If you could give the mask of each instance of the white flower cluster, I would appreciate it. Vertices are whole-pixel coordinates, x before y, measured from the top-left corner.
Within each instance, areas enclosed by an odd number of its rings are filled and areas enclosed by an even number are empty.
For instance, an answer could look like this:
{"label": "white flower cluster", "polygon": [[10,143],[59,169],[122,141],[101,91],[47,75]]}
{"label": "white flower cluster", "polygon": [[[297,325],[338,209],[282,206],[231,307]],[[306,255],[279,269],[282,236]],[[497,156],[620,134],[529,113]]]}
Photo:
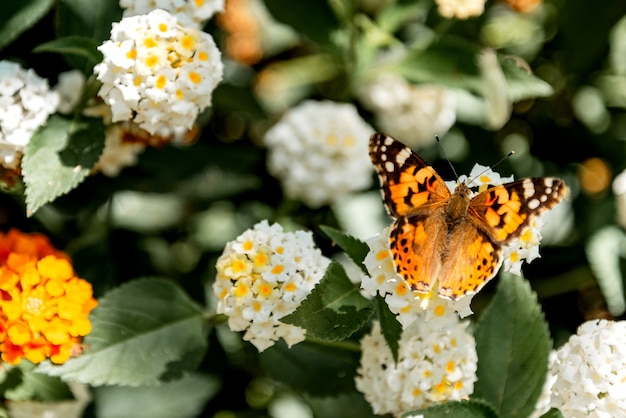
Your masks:
{"label": "white flower cluster", "polygon": [[105,142],[103,150],[98,162],[94,165],[93,170],[100,172],[109,177],[114,177],[118,176],[123,168],[136,165],[138,160],[138,156],[146,149],[146,144],[139,142],[126,141],[126,137],[132,137],[134,130],[140,130],[130,123],[124,122],[110,125],[106,128],[105,135]]}
{"label": "white flower cluster", "polygon": [[395,362],[391,352],[381,332],[379,322],[374,322],[372,331],[361,340],[362,357],[355,382],[358,390],[362,392],[376,414],[391,414],[397,416],[410,411],[446,401],[466,399],[473,392],[478,360],[473,336],[467,331],[468,322],[460,321],[455,313],[447,309],[442,305],[437,305],[434,309],[428,310],[419,315],[419,319],[403,330],[399,343],[398,361]]}
{"label": "white flower cluster", "polygon": [[156,9],[162,9],[176,16],[180,23],[186,26],[200,29],[204,22],[211,18],[215,13],[224,11],[225,0],[120,0],[119,4],[124,11],[123,17],[127,17],[147,14]]}
{"label": "white flower cluster", "polygon": [[333,203],[346,194],[369,187],[372,180],[371,173],[373,169],[368,154],[368,141],[374,130],[361,118],[353,104],[309,100],[290,110],[265,134],[265,142],[269,149],[268,160],[268,171],[281,181],[285,194],[289,197],[301,200],[311,207],[318,207],[324,204]]}
{"label": "white flower cluster", "polygon": [[47,80],[40,77],[31,69],[27,70],[21,68],[19,64],[8,61],[0,61],[0,165],[10,169],[16,169],[20,161],[24,147],[29,143],[32,136],[38,128],[45,124],[49,116],[56,111],[59,103],[59,97],[57,93],[50,90]]}
{"label": "white flower cluster", "polygon": [[223,253],[216,263],[217,275],[213,290],[218,299],[217,312],[227,315],[230,329],[234,331],[245,331],[244,340],[250,341],[260,352],[271,346],[282,337],[290,347],[304,340],[306,330],[296,326],[279,322],[280,318],[293,312],[322,278],[330,261],[315,246],[310,232],[298,231],[292,233],[283,231],[282,227],[277,224],[269,225],[267,221],[262,221],[242,234],[234,241],[227,243]]}
{"label": "white flower cluster", "polygon": [[369,272],[369,276],[363,276],[360,286],[367,295],[372,296],[378,294],[384,298],[391,312],[397,315],[396,319],[406,328],[420,317],[421,312],[433,309],[433,306],[443,306],[448,310],[457,311],[460,317],[468,316],[473,313],[470,307],[471,297],[465,297],[453,302],[446,299],[440,299],[435,290],[428,294],[424,294],[412,291],[405,281],[396,271],[392,255],[389,248],[389,233],[391,228],[387,227],[382,233],[371,238],[366,241],[370,249],[363,263]]}
{"label": "white flower cluster", "polygon": [[98,93],[111,108],[113,122],[131,120],[150,133],[163,135],[180,134],[192,127],[199,112],[211,105],[212,91],[222,79],[223,67],[221,56],[212,37],[207,33],[180,25],[175,17],[163,10],[157,9],[146,15],[128,17],[113,25],[110,40],[105,42],[98,48],[104,56],[103,61],[94,68],[94,72],[103,84]]}
{"label": "white flower cluster", "polygon": [[486,0],[436,0],[436,4],[438,5],[438,10],[441,15],[446,18],[454,18],[463,20],[468,18],[480,16],[484,11]]}
{"label": "white flower cluster", "polygon": [[558,349],[556,358],[551,365],[551,374],[557,378],[552,387],[551,406],[559,409],[565,418],[589,417],[594,418],[607,418],[623,416],[626,409],[626,321],[593,320],[586,322],[579,327],[577,334],[570,337],[569,341]]}
{"label": "white flower cluster", "polygon": [[373,82],[364,86],[359,93],[360,99],[365,106],[374,113],[380,130],[392,136],[403,139],[406,144],[413,148],[427,146],[434,142],[436,135],[444,135],[456,121],[456,95],[451,91],[440,86],[428,85],[413,85],[400,76],[388,74],[379,77]]}

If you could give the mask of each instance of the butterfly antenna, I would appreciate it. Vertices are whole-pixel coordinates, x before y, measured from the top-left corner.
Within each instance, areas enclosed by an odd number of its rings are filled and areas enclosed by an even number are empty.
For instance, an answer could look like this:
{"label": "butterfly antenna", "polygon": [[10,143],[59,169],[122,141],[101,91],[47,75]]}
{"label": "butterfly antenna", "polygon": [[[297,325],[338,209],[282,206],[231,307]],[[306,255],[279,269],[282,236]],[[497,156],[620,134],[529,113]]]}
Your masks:
{"label": "butterfly antenna", "polygon": [[467,186],[469,187],[475,180],[481,176],[486,172],[493,169],[505,160],[515,154],[515,151],[512,150],[505,156],[495,163],[490,166],[489,166],[484,170],[478,174],[468,181]]}
{"label": "butterfly antenna", "polygon": [[456,179],[458,180],[459,177],[453,165],[447,156],[443,146],[442,145],[440,139],[438,135],[435,135],[436,140],[441,150],[442,154],[447,161],[450,166],[453,173]]}

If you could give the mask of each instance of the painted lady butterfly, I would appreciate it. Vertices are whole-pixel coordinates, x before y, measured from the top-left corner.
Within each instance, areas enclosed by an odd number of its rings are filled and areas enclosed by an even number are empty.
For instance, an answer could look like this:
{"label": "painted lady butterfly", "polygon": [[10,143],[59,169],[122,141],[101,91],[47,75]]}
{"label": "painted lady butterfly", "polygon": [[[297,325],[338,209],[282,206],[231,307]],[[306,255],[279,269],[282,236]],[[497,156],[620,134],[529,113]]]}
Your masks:
{"label": "painted lady butterfly", "polygon": [[452,300],[478,292],[498,271],[502,263],[502,246],[519,237],[534,217],[552,208],[569,193],[562,179],[548,177],[544,178],[529,178],[491,187],[473,197],[468,184],[458,183],[452,194],[437,172],[408,147],[388,135],[377,133],[370,138],[370,157],[378,172],[382,188],[383,200],[389,214],[396,219],[390,233],[390,246],[397,272],[405,279],[414,291],[427,294],[437,281],[439,296]]}

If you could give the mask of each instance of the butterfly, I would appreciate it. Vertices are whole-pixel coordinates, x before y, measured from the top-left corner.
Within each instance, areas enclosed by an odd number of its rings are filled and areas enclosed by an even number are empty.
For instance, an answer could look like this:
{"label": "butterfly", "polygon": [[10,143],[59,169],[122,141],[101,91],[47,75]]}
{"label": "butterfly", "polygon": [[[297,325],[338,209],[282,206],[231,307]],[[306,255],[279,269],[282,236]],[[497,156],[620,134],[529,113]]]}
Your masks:
{"label": "butterfly", "polygon": [[568,195],[568,189],[563,180],[552,177],[529,178],[491,187],[473,196],[468,183],[458,182],[453,193],[449,190],[441,176],[419,156],[408,147],[386,134],[376,133],[370,139],[369,151],[370,157],[379,175],[384,203],[387,211],[395,220],[390,232],[389,243],[397,273],[403,277],[413,290],[422,293],[429,293],[435,284],[440,297],[452,300],[477,292],[496,275],[503,262],[502,247],[521,235],[535,217],[552,208]]}

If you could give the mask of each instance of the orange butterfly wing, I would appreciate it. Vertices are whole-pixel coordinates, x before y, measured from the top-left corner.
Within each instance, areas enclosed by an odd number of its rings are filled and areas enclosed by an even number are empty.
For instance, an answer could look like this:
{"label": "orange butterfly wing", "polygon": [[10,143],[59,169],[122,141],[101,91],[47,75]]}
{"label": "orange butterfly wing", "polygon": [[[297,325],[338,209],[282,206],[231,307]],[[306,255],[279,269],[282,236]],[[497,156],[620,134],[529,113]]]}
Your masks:
{"label": "orange butterfly wing", "polygon": [[[520,236],[533,219],[553,207],[568,194],[568,190],[562,180],[555,178],[530,178],[492,187],[472,198],[469,204],[467,215],[450,231],[449,246],[445,255],[439,281],[439,296],[455,300],[467,294],[476,293],[491,279],[496,275],[502,263],[501,246]],[[457,189],[466,186],[460,185]]]}
{"label": "orange butterfly wing", "polygon": [[441,268],[441,259],[437,255],[443,243],[432,237],[441,235],[434,231],[446,225],[442,221],[443,209],[451,195],[442,178],[421,158],[408,147],[386,135],[378,133],[370,138],[370,156],[379,175],[383,200],[389,214],[397,219],[390,232],[390,246],[397,272],[406,280],[413,290],[425,293],[429,291],[439,275]]}
{"label": "orange butterfly wing", "polygon": [[369,151],[370,157],[378,173],[384,202],[389,214],[395,218],[412,215],[417,209],[433,205],[442,206],[451,194],[442,178],[420,157],[409,148],[391,137],[377,132],[370,139],[370,146]]}

